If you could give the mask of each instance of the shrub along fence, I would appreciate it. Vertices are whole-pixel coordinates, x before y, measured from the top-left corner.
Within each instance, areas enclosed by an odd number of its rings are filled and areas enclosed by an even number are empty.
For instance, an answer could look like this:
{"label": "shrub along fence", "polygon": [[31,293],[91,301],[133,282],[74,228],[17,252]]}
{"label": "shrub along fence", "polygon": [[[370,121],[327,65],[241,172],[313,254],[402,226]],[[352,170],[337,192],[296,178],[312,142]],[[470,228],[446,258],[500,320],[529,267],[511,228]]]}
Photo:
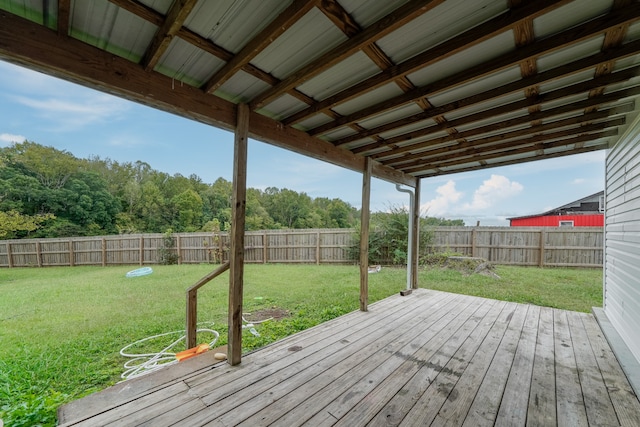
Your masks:
{"label": "shrub along fence", "polygon": [[[0,267],[103,265],[150,265],[163,263],[163,254],[172,253],[178,264],[222,263],[228,260],[229,235],[224,233],[174,233],[171,240],[162,234],[139,234],[49,239],[28,239],[0,241]],[[496,264],[505,264],[529,266],[603,267],[603,231],[602,227],[550,228],[510,227],[433,227],[432,243],[425,252],[456,252],[467,256],[482,257]],[[245,262],[250,263],[310,263],[321,264],[340,263],[344,264],[355,263],[353,249],[356,244],[352,229],[305,229],[301,230],[272,230],[247,232],[245,236]]]}

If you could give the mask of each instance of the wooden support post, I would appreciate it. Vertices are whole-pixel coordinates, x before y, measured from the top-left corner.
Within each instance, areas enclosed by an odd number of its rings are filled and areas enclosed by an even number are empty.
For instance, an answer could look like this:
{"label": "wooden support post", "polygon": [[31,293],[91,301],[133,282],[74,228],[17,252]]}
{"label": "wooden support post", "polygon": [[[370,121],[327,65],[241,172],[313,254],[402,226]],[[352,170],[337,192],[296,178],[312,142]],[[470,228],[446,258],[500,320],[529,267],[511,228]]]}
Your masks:
{"label": "wooden support post", "polygon": [[412,232],[413,239],[410,243],[412,246],[412,259],[410,260],[411,272],[411,289],[418,289],[419,286],[418,281],[419,248],[420,236],[420,180],[419,178],[416,183],[414,198],[414,210],[411,214],[413,215],[413,234]]}
{"label": "wooden support post", "polygon": [[372,171],[372,161],[368,156],[365,160],[365,170],[363,174],[362,197],[361,217],[360,250],[360,311],[368,311],[368,271],[369,239],[370,200],[371,179]]}
{"label": "wooden support post", "polygon": [[246,198],[246,180],[248,136],[250,111],[248,105],[240,103],[237,107],[237,124],[235,129],[232,215],[230,253],[230,270],[228,319],[228,363],[235,366],[241,362],[242,348],[242,318],[243,296],[244,249]]}
{"label": "wooden support post", "polygon": [[320,243],[321,237],[320,231],[319,230],[316,234],[316,264],[319,265],[320,265],[320,257],[321,259],[320,253],[321,247]]}

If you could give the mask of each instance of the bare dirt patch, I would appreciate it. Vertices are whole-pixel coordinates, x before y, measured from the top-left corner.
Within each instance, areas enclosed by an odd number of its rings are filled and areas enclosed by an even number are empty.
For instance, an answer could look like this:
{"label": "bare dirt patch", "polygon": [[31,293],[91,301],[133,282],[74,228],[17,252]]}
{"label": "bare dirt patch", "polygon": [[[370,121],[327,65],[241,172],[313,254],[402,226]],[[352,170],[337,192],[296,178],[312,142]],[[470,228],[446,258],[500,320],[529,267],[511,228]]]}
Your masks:
{"label": "bare dirt patch", "polygon": [[250,313],[245,313],[244,318],[249,322],[259,322],[268,319],[278,320],[290,316],[290,311],[275,306],[274,307],[253,311]]}

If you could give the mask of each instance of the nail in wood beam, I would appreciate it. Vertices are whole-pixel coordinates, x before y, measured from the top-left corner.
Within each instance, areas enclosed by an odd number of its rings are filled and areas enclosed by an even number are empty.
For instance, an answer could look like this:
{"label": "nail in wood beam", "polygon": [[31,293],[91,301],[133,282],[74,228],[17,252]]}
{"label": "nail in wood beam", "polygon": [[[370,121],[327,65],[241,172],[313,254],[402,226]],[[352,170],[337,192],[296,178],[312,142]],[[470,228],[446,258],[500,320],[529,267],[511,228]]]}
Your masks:
{"label": "nail in wood beam", "polygon": [[242,348],[242,317],[243,295],[244,249],[244,237],[246,202],[246,187],[247,153],[250,109],[246,104],[238,104],[237,109],[237,124],[235,132],[232,215],[230,251],[230,261],[228,323],[228,363],[235,366],[241,362]]}

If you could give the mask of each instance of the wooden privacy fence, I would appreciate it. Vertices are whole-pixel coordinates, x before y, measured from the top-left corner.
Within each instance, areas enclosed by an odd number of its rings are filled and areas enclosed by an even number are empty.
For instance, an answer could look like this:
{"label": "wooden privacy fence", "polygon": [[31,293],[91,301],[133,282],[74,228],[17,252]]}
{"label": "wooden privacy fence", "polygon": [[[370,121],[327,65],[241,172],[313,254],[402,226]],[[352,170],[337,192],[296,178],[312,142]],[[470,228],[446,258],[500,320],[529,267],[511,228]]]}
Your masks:
{"label": "wooden privacy fence", "polygon": [[[49,239],[29,239],[0,241],[0,267],[102,265],[149,265],[161,263],[161,251],[176,254],[178,264],[222,263],[228,260],[229,237],[227,233],[175,233],[171,245],[165,246],[165,236],[161,234],[122,235]],[[427,248],[427,252],[455,252],[469,256],[482,257],[494,263],[529,266],[603,267],[603,231],[602,227],[548,228],[514,227],[434,227],[432,231],[432,244]],[[245,263],[313,263],[318,264],[343,263],[356,263],[352,248],[355,243],[353,229],[307,229],[303,230],[273,230],[245,233]]]}

